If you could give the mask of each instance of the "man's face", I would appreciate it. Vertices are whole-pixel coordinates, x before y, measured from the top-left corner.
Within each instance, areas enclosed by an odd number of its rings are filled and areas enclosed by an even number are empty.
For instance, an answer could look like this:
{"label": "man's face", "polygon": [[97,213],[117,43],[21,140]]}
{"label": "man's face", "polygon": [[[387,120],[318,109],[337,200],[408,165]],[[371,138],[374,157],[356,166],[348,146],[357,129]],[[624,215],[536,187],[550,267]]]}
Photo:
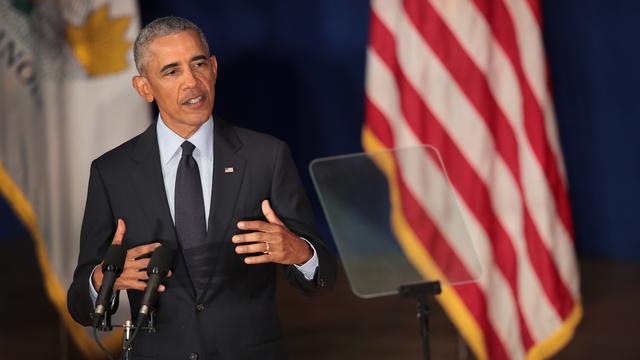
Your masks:
{"label": "man's face", "polygon": [[133,78],[133,84],[139,94],[149,102],[156,100],[161,115],[168,127],[178,134],[186,138],[192,134],[208,119],[212,112],[215,92],[214,85],[217,74],[217,63],[215,57],[208,57],[208,53],[197,32],[190,30],[154,39],[147,47],[145,58],[145,75]]}

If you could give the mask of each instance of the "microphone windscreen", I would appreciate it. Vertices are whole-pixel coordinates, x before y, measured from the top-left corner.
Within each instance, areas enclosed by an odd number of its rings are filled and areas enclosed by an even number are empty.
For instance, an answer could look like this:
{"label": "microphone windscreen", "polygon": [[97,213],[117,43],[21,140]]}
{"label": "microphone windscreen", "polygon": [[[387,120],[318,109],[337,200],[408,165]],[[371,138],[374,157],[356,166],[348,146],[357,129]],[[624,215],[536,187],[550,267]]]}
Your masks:
{"label": "microphone windscreen", "polygon": [[165,274],[169,269],[171,265],[173,256],[173,251],[168,247],[164,246],[160,246],[155,249],[151,257],[150,262],[147,268],[147,272],[149,275],[153,273],[160,274]]}
{"label": "microphone windscreen", "polygon": [[122,246],[118,245],[111,245],[107,250],[103,262],[103,267],[110,266],[114,267],[118,269],[122,270],[123,266],[124,266],[126,254],[126,250]]}

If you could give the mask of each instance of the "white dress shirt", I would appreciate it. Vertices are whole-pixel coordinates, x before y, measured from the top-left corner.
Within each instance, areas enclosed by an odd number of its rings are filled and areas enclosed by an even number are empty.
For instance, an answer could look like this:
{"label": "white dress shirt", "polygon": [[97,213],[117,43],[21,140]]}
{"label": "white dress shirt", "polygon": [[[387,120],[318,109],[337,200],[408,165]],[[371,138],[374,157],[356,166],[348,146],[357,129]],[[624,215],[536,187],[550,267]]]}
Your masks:
{"label": "white dress shirt", "polygon": [[[193,156],[198,165],[202,187],[207,230],[211,207],[212,178],[213,174],[213,144],[214,140],[213,133],[213,121],[212,116],[192,135],[186,140],[174,132],[167,126],[159,114],[156,126],[161,165],[166,195],[172,219],[175,225],[175,185],[177,170],[182,154],[181,144],[187,140],[195,146]],[[295,265],[307,280],[312,280],[319,263],[315,249],[312,244],[307,241],[314,252],[312,258],[302,265]],[[94,304],[98,295],[92,284],[92,271],[89,281],[91,297]]]}
{"label": "white dress shirt", "polygon": [[210,207],[212,187],[213,161],[213,120],[211,117],[193,134],[187,139],[181,137],[170,129],[159,116],[156,126],[161,165],[167,199],[172,219],[175,225],[175,185],[178,167],[182,154],[181,144],[187,140],[193,144],[195,148],[192,155],[198,165],[201,180],[207,230],[208,230],[208,221],[210,213]]}

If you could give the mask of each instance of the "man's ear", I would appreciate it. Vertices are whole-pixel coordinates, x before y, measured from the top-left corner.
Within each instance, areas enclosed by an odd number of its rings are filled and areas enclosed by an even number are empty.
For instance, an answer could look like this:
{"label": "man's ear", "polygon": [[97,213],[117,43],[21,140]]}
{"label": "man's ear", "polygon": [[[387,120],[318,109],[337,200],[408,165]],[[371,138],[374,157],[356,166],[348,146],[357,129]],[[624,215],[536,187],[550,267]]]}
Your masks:
{"label": "man's ear", "polygon": [[143,99],[149,103],[154,101],[154,97],[147,79],[143,76],[137,75],[132,78],[132,86]]}

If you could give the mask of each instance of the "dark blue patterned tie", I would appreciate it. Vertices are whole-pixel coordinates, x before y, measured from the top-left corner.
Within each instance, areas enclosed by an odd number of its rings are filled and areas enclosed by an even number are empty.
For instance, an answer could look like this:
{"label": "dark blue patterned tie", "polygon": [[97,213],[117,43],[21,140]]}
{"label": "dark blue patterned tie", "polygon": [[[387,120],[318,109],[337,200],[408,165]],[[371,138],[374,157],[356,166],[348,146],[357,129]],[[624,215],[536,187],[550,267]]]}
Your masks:
{"label": "dark blue patterned tie", "polygon": [[192,143],[185,141],[181,146],[183,150],[181,159],[178,166],[175,187],[175,225],[177,233],[183,249],[189,249],[205,244],[206,233],[205,214],[202,188],[200,175],[198,165],[192,155],[195,147]]}

